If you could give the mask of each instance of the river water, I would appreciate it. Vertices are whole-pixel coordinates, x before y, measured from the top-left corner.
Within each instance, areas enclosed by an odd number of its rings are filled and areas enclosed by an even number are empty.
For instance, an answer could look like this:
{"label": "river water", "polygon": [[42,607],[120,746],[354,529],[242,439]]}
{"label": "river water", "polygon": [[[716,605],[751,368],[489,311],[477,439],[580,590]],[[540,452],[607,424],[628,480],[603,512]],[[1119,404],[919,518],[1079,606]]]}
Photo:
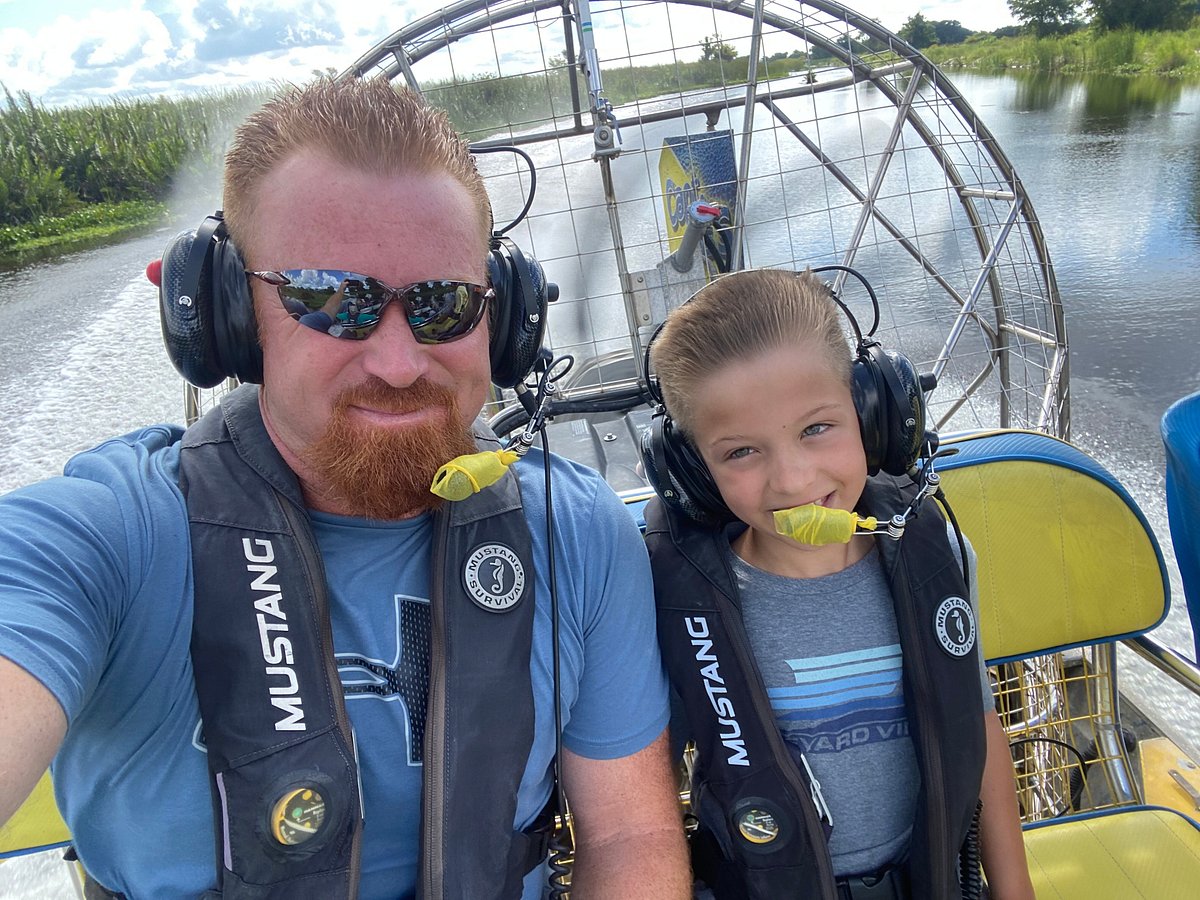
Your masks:
{"label": "river water", "polygon": [[[1150,79],[987,76],[952,73],[952,79],[996,137],[1024,181],[1043,226],[1063,298],[1071,348],[1073,439],[1123,479],[1155,528],[1171,568],[1176,606],[1155,637],[1191,657],[1192,641],[1170,544],[1163,494],[1163,454],[1157,423],[1171,401],[1200,388],[1200,295],[1195,276],[1200,269],[1200,87]],[[161,348],[155,290],[143,276],[145,264],[160,253],[172,231],[165,231],[0,274],[0,493],[57,472],[70,455],[107,437],[150,422],[181,420],[183,387]],[[1172,736],[1196,755],[1200,748],[1200,705],[1185,691],[1164,690],[1138,659],[1123,653],[1123,688]],[[0,897],[45,900],[74,896],[56,854],[0,865]]]}

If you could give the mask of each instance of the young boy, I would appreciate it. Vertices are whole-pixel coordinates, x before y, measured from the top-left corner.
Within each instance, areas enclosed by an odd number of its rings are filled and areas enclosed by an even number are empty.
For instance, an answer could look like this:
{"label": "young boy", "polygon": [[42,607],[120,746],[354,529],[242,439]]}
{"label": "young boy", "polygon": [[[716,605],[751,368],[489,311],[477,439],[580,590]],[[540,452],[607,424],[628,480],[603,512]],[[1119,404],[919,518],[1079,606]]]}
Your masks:
{"label": "young boy", "polygon": [[863,345],[851,354],[831,291],[812,274],[766,270],[721,277],[672,314],[650,350],[666,411],[647,436],[645,463],[660,496],[647,507],[647,538],[655,576],[661,645],[686,714],[689,737],[698,744],[691,801],[700,826],[692,841],[696,874],[718,898],[955,898],[980,896],[980,853],[993,899],[1033,898],[1021,840],[1009,751],[979,654],[972,590],[968,590],[959,546],[930,500],[909,520],[902,539],[857,537],[833,543],[805,544],[777,529],[776,512],[814,506],[888,519],[907,508],[919,488],[903,474],[915,463],[923,432],[923,397],[906,360]]}

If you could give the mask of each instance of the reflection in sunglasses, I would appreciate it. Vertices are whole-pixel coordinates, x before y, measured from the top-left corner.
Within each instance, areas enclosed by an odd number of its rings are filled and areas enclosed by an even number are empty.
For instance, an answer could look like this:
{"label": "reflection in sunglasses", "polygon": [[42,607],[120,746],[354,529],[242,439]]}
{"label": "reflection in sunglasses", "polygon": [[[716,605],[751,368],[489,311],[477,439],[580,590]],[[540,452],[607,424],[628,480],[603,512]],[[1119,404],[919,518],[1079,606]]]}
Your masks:
{"label": "reflection in sunglasses", "polygon": [[393,300],[399,299],[405,308],[410,329],[419,343],[445,343],[466,336],[477,326],[493,292],[485,286],[450,280],[429,280],[396,289],[373,277],[336,269],[302,269],[273,271],[246,271],[249,275],[275,287],[284,310],[302,324],[336,338],[362,340],[369,336],[378,325],[384,308]]}

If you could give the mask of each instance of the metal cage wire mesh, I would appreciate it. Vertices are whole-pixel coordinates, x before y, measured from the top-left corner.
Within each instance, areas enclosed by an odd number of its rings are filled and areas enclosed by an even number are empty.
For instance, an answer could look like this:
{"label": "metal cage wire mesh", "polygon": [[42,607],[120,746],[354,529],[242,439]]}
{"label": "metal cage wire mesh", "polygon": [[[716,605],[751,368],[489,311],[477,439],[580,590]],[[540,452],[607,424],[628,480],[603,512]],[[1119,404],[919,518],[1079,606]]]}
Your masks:
{"label": "metal cage wire mesh", "polygon": [[[537,166],[537,193],[529,215],[509,234],[541,262],[562,293],[549,315],[548,341],[554,352],[590,361],[574,390],[599,394],[639,378],[643,344],[667,309],[643,301],[673,251],[668,221],[695,192],[662,178],[660,156],[669,141],[697,142],[730,131],[737,167],[731,182],[707,187],[734,199],[733,246],[741,248],[743,266],[798,268],[835,263],[859,268],[876,288],[884,313],[877,337],[940,378],[928,402],[937,428],[1026,427],[1069,438],[1067,341],[1056,283],[1033,206],[995,140],[948,79],[912,48],[870,20],[828,1],[737,3],[696,0],[590,3],[591,58],[574,10],[555,0],[465,0],[394,33],[357,61],[347,74],[402,80],[445,110],[474,143],[520,145]],[[1128,759],[1110,759],[1092,748],[1107,788],[1081,774],[1073,744],[1091,742],[1083,719],[1111,721],[1112,707],[1099,708],[1091,679],[1108,677],[1053,656],[996,671],[999,708],[1013,743],[1024,818],[1030,820],[1127,795]],[[498,226],[518,214],[531,187],[525,166],[513,156],[480,156]],[[594,108],[610,101],[619,133],[619,155],[598,150]],[[866,293],[841,277],[834,282],[865,327],[871,315]],[[708,271],[667,299],[667,308],[704,283]],[[588,73],[598,71],[604,92],[589,94]]]}
{"label": "metal cage wire mesh", "polygon": [[[702,1],[592,3],[590,16],[598,69],[620,133],[619,155],[595,158],[594,126],[577,25],[559,3],[531,0],[486,3],[467,0],[400,30],[356,62],[350,74],[399,79],[420,90],[477,143],[521,145],[537,163],[537,194],[531,213],[510,235],[539,259],[562,292],[548,319],[552,350],[588,359],[628,353],[636,360],[650,324],[635,295],[635,278],[660,268],[672,250],[665,221],[674,202],[657,174],[664,141],[731,131],[738,162],[735,243],[743,248],[745,267],[795,267],[835,263],[853,265],[870,278],[887,313],[877,336],[942,378],[929,403],[939,427],[1016,426],[1069,435],[1066,340],[1054,277],[1031,203],[995,141],[950,82],[918,53],[878,25],[831,2],[764,2],[761,27],[755,31],[755,6]],[[480,159],[499,224],[517,214],[530,184],[523,165],[498,153]],[[860,318],[869,319],[867,297],[850,282],[844,295]],[[599,376],[599,383],[637,376],[637,366],[613,366]]]}
{"label": "metal cage wire mesh", "polygon": [[997,710],[1011,745],[1022,821],[1029,822],[1141,802],[1141,794],[1131,760],[1132,748],[1119,719],[1113,675],[1113,644],[1101,644],[1070,654],[1058,653],[1001,665],[991,669]]}

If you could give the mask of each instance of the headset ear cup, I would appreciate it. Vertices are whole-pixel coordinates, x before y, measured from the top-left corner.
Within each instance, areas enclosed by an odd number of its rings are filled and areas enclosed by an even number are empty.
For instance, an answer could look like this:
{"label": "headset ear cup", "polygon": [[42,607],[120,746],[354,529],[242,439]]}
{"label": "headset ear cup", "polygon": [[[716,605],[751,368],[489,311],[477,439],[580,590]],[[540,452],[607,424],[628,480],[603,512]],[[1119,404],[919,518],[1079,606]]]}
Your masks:
{"label": "headset ear cup", "polygon": [[667,507],[702,526],[716,526],[735,518],[725,504],[703,460],[690,441],[675,429],[670,416],[663,413],[656,415],[650,426],[641,432],[641,452],[647,480]]}
{"label": "headset ear cup", "polygon": [[510,284],[510,270],[506,260],[506,255],[499,247],[489,252],[487,261],[488,277],[493,293],[488,316],[489,338],[489,351],[493,382],[497,383],[496,372],[502,365],[510,338],[513,299]]}
{"label": "headset ear cup", "polygon": [[263,363],[252,294],[241,253],[231,239],[225,238],[217,241],[213,251],[214,315],[215,348],[223,372],[243,382],[261,383]]}
{"label": "headset ear cup", "polygon": [[187,381],[200,387],[213,387],[225,377],[217,355],[213,324],[213,300],[211,288],[211,261],[214,228],[208,227],[208,220],[199,229],[179,234],[169,242],[164,252],[159,295],[160,320],[164,342],[171,362]]}
{"label": "headset ear cup", "polygon": [[852,391],[859,419],[869,476],[881,471],[898,476],[908,473],[918,460],[925,436],[925,402],[915,367],[908,358],[894,351],[884,351],[877,343],[860,348],[859,356],[854,365]]}
{"label": "headset ear cup", "polygon": [[869,355],[861,351],[852,368],[851,388],[853,400],[858,418],[867,467],[868,476],[873,476],[879,472],[885,454],[886,428],[885,413],[881,401],[881,391],[874,365]]}
{"label": "headset ear cup", "polygon": [[906,356],[897,352],[879,350],[877,364],[884,381],[890,423],[888,431],[887,448],[881,467],[887,473],[900,476],[910,471],[919,458],[926,431],[926,405],[916,368]]}
{"label": "headset ear cup", "polygon": [[558,291],[557,285],[550,283],[541,264],[532,257],[523,255],[516,247],[514,257],[525,308],[518,321],[513,321],[510,336],[510,346],[508,354],[512,370],[509,380],[514,384],[524,379],[536,363],[544,338],[547,320],[548,302],[557,299]]}
{"label": "headset ear cup", "polygon": [[547,304],[557,296],[557,287],[547,281],[544,271],[536,260],[525,255],[515,243],[506,238],[500,238],[496,247],[489,253],[488,262],[489,277],[495,295],[489,319],[489,349],[493,383],[502,388],[511,388],[523,380],[535,365],[545,330]]}

